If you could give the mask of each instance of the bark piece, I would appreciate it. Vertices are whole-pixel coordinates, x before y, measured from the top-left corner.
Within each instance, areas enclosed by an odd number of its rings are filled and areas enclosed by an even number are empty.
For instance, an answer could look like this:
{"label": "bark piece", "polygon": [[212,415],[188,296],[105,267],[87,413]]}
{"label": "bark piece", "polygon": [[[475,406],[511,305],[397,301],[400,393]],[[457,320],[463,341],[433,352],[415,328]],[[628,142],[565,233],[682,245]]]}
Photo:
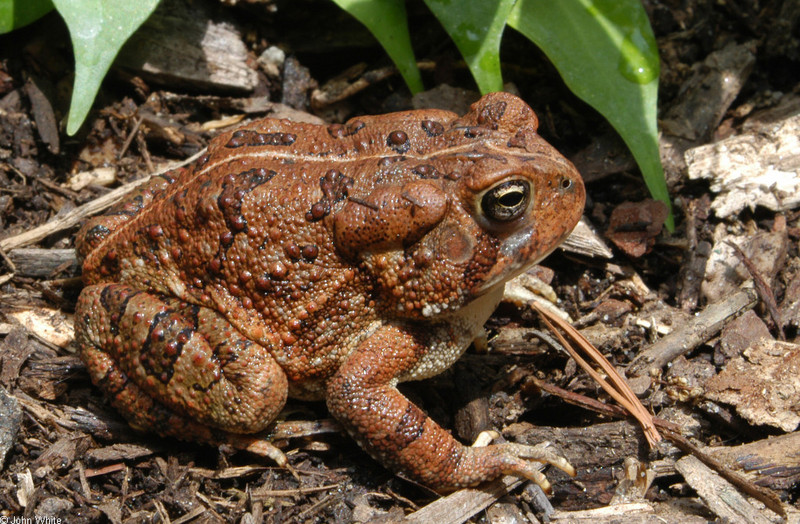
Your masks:
{"label": "bark piece", "polygon": [[705,277],[701,287],[702,296],[709,303],[714,303],[735,292],[741,284],[752,277],[746,266],[739,259],[729,241],[739,247],[768,285],[773,287],[775,276],[784,266],[789,246],[788,236],[786,230],[770,232],[759,231],[754,233],[735,235],[729,235],[726,224],[719,224],[714,232],[715,242],[706,265]]}
{"label": "bark piece", "polygon": [[678,292],[677,299],[680,306],[684,311],[692,311],[696,309],[700,301],[700,286],[704,279],[708,259],[710,255],[712,246],[708,241],[698,239],[698,229],[706,225],[710,209],[710,198],[709,194],[703,194],[700,198],[687,200],[685,207],[685,228],[688,245],[685,262],[681,266],[678,283]]}
{"label": "bark piece", "polygon": [[776,122],[761,122],[757,125],[749,126],[750,131],[707,145],[688,150],[685,155],[689,179],[711,179],[711,191],[718,194],[710,205],[716,216],[723,218],[733,215],[746,208],[753,210],[759,205],[774,211],[784,211],[796,208],[800,203],[800,109],[788,104],[783,106],[789,113]]}
{"label": "bark piece", "polygon": [[68,470],[73,462],[85,449],[85,447],[89,443],[84,443],[83,449],[79,452],[78,447],[79,441],[72,436],[68,436],[59,439],[48,447],[36,460],[31,463],[35,475],[40,478],[45,476],[44,471],[50,469],[64,471]]}
{"label": "bark piece", "polygon": [[766,325],[756,314],[753,310],[749,310],[737,318],[723,329],[720,340],[720,349],[723,355],[728,358],[736,357],[750,347],[772,337]]}
{"label": "bark piece", "polygon": [[61,276],[65,273],[70,276],[78,276],[79,268],[74,249],[64,249],[20,248],[10,252],[9,257],[15,266],[17,276],[52,278],[57,275]]}
{"label": "bark piece", "polygon": [[782,312],[782,324],[785,326],[791,325],[800,326],[800,272],[797,272],[787,286],[784,295],[780,308]]}
{"label": "bark piece", "polygon": [[219,16],[212,16],[205,3],[174,1],[162,3],[151,16],[124,46],[116,62],[116,66],[121,66],[152,82],[173,87],[188,88],[196,91],[251,92],[256,87],[258,80],[256,72],[247,64],[248,54],[239,31],[232,23],[220,20]]}
{"label": "bark piece", "polygon": [[688,456],[676,461],[676,468],[683,476],[687,482],[700,496],[709,508],[721,519],[725,522],[747,524],[770,524],[771,520],[761,511],[755,508],[737,489],[693,456]]}
{"label": "bark piece", "polygon": [[646,200],[638,203],[626,202],[616,207],[611,214],[609,228],[605,235],[630,257],[639,257],[649,252],[655,242],[655,237],[660,233],[668,213],[666,205],[662,202],[654,200]]}
{"label": "bark piece", "polygon": [[104,447],[89,450],[85,456],[90,464],[96,464],[129,460],[134,460],[153,455],[152,449],[134,444],[119,443]]}
{"label": "bark piece", "polygon": [[693,68],[693,74],[681,87],[681,93],[676,98],[679,102],[670,108],[661,123],[665,132],[671,135],[689,140],[705,141],[709,138],[748,78],[756,59],[755,54],[756,43],[752,41],[744,44],[731,43],[722,49],[712,53],[701,63],[696,64]]}
{"label": "bark piece", "polygon": [[509,501],[510,497],[505,497],[505,500],[502,500],[486,509],[486,517],[488,522],[493,523],[514,523],[518,522],[522,523],[528,520],[525,514],[519,506],[513,502]]}
{"label": "bark piece", "polygon": [[668,184],[671,188],[683,179],[686,168],[685,151],[708,141],[746,81],[755,61],[755,42],[749,42],[741,45],[731,44],[720,50],[713,52],[701,63],[694,64],[692,75],[681,85],[679,95],[675,97],[676,104],[669,108],[660,122],[663,131],[659,140],[659,146]]}
{"label": "bark piece", "polygon": [[644,461],[648,455],[648,445],[636,423],[626,420],[595,424],[584,427],[565,428],[536,426],[523,422],[510,425],[502,433],[507,440],[528,443],[534,443],[547,441],[557,443],[561,454],[576,468],[577,476],[574,480],[559,472],[552,470],[548,472],[548,477],[552,483],[554,492],[559,499],[564,501],[562,509],[577,509],[586,507],[587,503],[600,504],[607,504],[618,485],[618,474],[624,458],[632,456]]}
{"label": "bark piece", "polygon": [[15,397],[8,395],[5,389],[0,386],[0,470],[2,470],[5,460],[7,454],[14,444],[20,428],[22,416],[22,411]]}
{"label": "bark piece", "polygon": [[0,385],[11,388],[19,378],[20,370],[27,360],[33,354],[34,350],[28,339],[28,332],[22,327],[15,325],[7,336],[0,343]]}
{"label": "bark piece", "polygon": [[590,183],[611,175],[636,170],[637,166],[632,154],[617,133],[612,131],[610,126],[604,131],[598,130],[589,145],[569,158],[581,174],[585,183]]}
{"label": "bark piece", "polygon": [[775,489],[791,489],[800,483],[800,456],[797,452],[800,447],[800,432],[794,432],[789,434],[771,437],[738,446],[725,446],[706,449],[713,457],[725,462],[733,468],[742,470],[745,475],[759,485]]}
{"label": "bark piece", "polygon": [[317,87],[317,83],[312,76],[310,70],[302,64],[295,57],[291,56],[285,60],[282,78],[282,96],[281,103],[288,106],[299,110],[307,106],[309,98],[309,92]]}
{"label": "bark piece", "polygon": [[705,395],[708,399],[733,405],[739,414],[752,424],[773,426],[788,432],[796,429],[800,423],[800,345],[772,340],[765,340],[743,352],[743,356],[732,359],[722,371],[707,382]]}

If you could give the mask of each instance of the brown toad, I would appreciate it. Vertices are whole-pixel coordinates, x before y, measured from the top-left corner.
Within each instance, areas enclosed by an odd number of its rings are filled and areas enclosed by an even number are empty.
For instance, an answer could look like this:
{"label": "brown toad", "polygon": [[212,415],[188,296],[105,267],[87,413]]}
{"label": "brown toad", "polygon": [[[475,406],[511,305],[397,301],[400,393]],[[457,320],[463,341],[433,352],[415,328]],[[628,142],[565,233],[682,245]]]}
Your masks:
{"label": "brown toad", "polygon": [[398,382],[431,377],[449,367],[475,338],[501,298],[505,282],[551,252],[571,230],[583,212],[584,186],[574,167],[537,134],[537,117],[523,101],[507,93],[485,95],[463,118],[446,111],[424,110],[353,119],[344,125],[321,126],[266,119],[218,137],[194,166],[156,177],[112,211],[85,224],[77,239],[86,284],[76,309],[76,338],[91,377],[135,428],[210,444],[227,443],[267,454],[255,434],[269,426],[288,398],[321,399],[359,444],[386,466],[438,489],[472,485],[508,472],[542,481],[529,459],[549,462],[568,468],[564,461],[530,446],[501,444],[478,448],[463,446],[395,389]]}

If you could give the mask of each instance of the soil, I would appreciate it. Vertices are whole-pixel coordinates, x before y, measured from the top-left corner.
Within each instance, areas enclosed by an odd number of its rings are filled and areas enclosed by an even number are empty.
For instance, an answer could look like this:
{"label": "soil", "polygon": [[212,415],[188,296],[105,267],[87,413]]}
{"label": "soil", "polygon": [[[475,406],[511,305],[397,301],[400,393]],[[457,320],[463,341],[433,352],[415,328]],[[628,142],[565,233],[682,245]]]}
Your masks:
{"label": "soil", "polygon": [[[800,359],[796,351],[800,318],[800,213],[796,204],[777,211],[758,205],[721,216],[710,180],[690,177],[682,151],[751,132],[766,113],[781,122],[795,115],[800,91],[800,8],[795,0],[645,0],[662,59],[659,106],[665,167],[677,225],[672,233],[660,227],[664,209],[652,203],[629,153],[603,118],[569,92],[543,54],[509,28],[502,46],[504,78],[540,115],[542,135],[579,166],[587,181],[586,215],[614,252],[611,260],[561,250],[545,260],[539,272],[557,294],[559,306],[620,371],[668,332],[678,330],[711,305],[734,300],[739,284],[755,275],[758,304],[733,325],[705,332],[693,346],[646,372],[627,372],[633,388],[650,411],[675,425],[697,446],[708,450],[796,437],[800,386],[786,369]],[[174,441],[132,431],[91,384],[68,332],[81,282],[72,251],[77,223],[26,243],[3,247],[0,272],[0,522],[31,522],[22,518],[51,517],[50,522],[395,522],[436,500],[440,495],[380,467],[340,431],[321,404],[290,401],[274,441],[288,456],[293,472],[243,452]],[[247,118],[310,112],[328,122],[413,107],[412,97],[369,33],[327,1],[246,2],[232,6],[197,0],[187,4],[200,20],[224,20],[241,35],[255,83],[246,90],[145,74],[131,66],[113,68],[86,123],[74,137],[65,133],[73,64],[66,27],[56,13],[0,39],[0,239],[7,240],[58,219],[115,188],[200,152],[228,115],[246,113]],[[507,440],[553,440],[580,472],[575,480],[555,470],[546,472],[554,488],[548,502],[569,522],[573,511],[607,506],[615,494],[635,492],[623,480],[627,457],[654,478],[634,500],[648,502],[652,519],[702,521],[725,518],[677,460],[687,452],[664,443],[651,450],[636,424],[569,403],[552,386],[607,403],[614,402],[566,356],[542,342],[538,317],[527,308],[503,304],[489,323],[490,353],[473,348],[449,371],[429,381],[402,385],[403,392],[466,443],[484,429],[498,428]],[[478,95],[456,49],[419,1],[407,5],[427,88],[450,103]],[[800,510],[800,463],[788,455],[784,463],[761,463],[752,474],[735,453],[726,459],[736,470],[774,492],[793,519]],[[549,511],[530,485],[512,492],[470,518],[474,522],[526,521]],[[718,106],[704,80],[714,76],[709,54],[727,52],[734,65],[724,68],[735,87]],[[345,93],[340,101],[320,107],[314,95],[336,93],[324,83],[363,62],[362,87]],[[742,382],[785,384],[782,406],[732,393]],[[730,239],[743,248],[732,272],[712,273],[714,257]],[[111,167],[117,173],[110,185],[73,185],[75,174]],[[272,45],[286,52],[285,62],[257,61]],[[705,129],[696,126],[705,105],[720,109]],[[788,169],[796,174],[800,149],[788,151]],[[776,515],[755,502],[764,521],[777,521]],[[769,363],[751,355],[768,345]],[[699,93],[700,105],[686,103]]]}

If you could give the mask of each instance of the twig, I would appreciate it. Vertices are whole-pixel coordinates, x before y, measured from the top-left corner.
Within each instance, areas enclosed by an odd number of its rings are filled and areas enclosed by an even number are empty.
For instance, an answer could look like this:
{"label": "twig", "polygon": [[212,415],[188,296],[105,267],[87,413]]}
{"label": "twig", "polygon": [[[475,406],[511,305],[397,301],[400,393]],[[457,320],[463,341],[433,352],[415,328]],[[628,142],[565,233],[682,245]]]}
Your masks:
{"label": "twig", "polygon": [[732,247],[736,256],[743,263],[753,279],[756,291],[764,304],[773,322],[777,329],[780,340],[784,341],[786,340],[780,313],[774,295],[771,288],[764,279],[754,264],[738,246],[727,239],[725,243]]}
{"label": "twig", "polygon": [[[604,403],[581,394],[569,391],[554,385],[530,375],[525,380],[531,383],[541,390],[558,397],[569,403],[595,412],[603,415],[615,418],[625,419],[631,416],[624,408],[610,404]],[[674,431],[679,431],[680,429],[677,425],[665,420],[657,418],[653,418],[653,425],[660,429],[668,429]]]}
{"label": "twig", "polygon": [[138,132],[140,126],[144,118],[140,116],[135,118],[133,127],[126,138],[117,156],[118,160],[122,158],[127,151],[134,138]]}
{"label": "twig", "polygon": [[[571,356],[609,395],[632,415],[640,424],[651,447],[655,445],[661,438],[654,426],[653,417],[642,404],[630,388],[625,380],[616,370],[610,362],[576,329],[566,322],[535,304],[531,304],[532,308],[539,313],[547,326],[559,339],[561,343]],[[584,353],[601,368],[608,378],[603,377],[589,365],[567,341],[560,331],[556,330],[552,323],[557,324]]]}
{"label": "twig", "polygon": [[662,428],[664,435],[677,447],[683,451],[696,457],[704,464],[715,471],[732,484],[747,494],[760,501],[771,510],[785,518],[786,514],[785,510],[779,498],[771,491],[756,485],[737,473],[733,471],[720,462],[705,453],[687,439],[678,433],[666,428]]}
{"label": "twig", "polygon": [[106,209],[120,200],[130,191],[147,182],[151,177],[188,164],[201,156],[202,152],[180,162],[171,164],[148,177],[137,180],[124,185],[100,197],[78,207],[62,216],[58,216],[43,225],[18,235],[0,240],[0,250],[7,251],[32,244],[52,234],[75,226],[85,218]]}
{"label": "twig", "polygon": [[[756,485],[744,477],[733,471],[724,464],[710,456],[680,434],[680,429],[677,425],[666,420],[653,417],[653,424],[660,430],[664,437],[684,452],[695,456],[707,466],[718,473],[732,484],[747,494],[759,500],[772,510],[785,517],[785,511],[778,497],[771,491]],[[620,418],[627,418],[628,414],[620,407],[606,404],[577,393],[567,391],[532,376],[527,379],[542,390],[562,398],[567,402],[605,415]]]}
{"label": "twig", "polygon": [[640,376],[649,373],[651,369],[659,369],[679,356],[687,353],[717,334],[729,320],[733,319],[754,306],[758,300],[757,292],[751,288],[744,288],[722,301],[718,302],[707,307],[703,312],[692,318],[688,322],[640,353],[630,364],[626,373],[629,377]]}
{"label": "twig", "polygon": [[53,191],[58,193],[67,198],[71,200],[76,201],[79,199],[79,195],[74,191],[63,187],[58,184],[51,181],[44,177],[36,175],[33,175],[32,178],[44,186]]}

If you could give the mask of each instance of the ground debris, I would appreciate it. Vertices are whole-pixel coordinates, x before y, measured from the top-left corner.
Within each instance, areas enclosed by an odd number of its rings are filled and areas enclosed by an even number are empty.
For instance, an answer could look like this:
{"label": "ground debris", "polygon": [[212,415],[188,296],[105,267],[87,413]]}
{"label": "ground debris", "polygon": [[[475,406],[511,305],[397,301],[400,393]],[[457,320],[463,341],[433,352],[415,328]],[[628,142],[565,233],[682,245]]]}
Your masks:
{"label": "ground debris", "polygon": [[708,507],[719,517],[727,522],[745,524],[749,523],[760,524],[768,524],[778,520],[768,518],[761,509],[755,507],[729,483],[693,456],[688,456],[676,461],[676,467],[692,488],[696,490]]}
{"label": "ground debris", "polygon": [[8,394],[4,388],[0,385],[0,470],[2,470],[6,456],[16,440],[20,427],[22,415],[21,409],[16,399]]}
{"label": "ground debris", "polygon": [[606,236],[628,255],[632,257],[640,257],[650,250],[655,243],[655,239],[661,231],[668,212],[666,205],[663,202],[649,199],[639,203],[627,202],[621,204],[614,209],[609,220],[609,225]]}
{"label": "ground debris", "polygon": [[[429,90],[413,96],[369,33],[333,3],[319,2],[309,11],[304,2],[183,0],[160,9],[123,52],[105,81],[84,129],[68,138],[62,125],[74,76],[66,26],[55,14],[0,38],[0,521],[7,517],[52,517],[68,523],[209,522],[269,523],[447,521],[662,522],[699,523],[722,519],[732,487],[716,480],[717,491],[698,496],[711,474],[694,467],[682,480],[675,464],[682,455],[704,452],[750,484],[772,490],[773,510],[785,508],[790,523],[800,522],[797,344],[800,340],[800,214],[797,209],[800,76],[797,35],[800,10],[794,1],[754,2],[643,2],[656,34],[662,66],[659,86],[660,144],[675,214],[675,231],[657,232],[658,217],[611,217],[621,202],[645,202],[649,195],[628,149],[608,122],[571,95],[539,50],[510,34],[503,42],[503,74],[538,113],[540,134],[580,165],[590,199],[580,231],[543,263],[550,269],[536,289],[579,325],[617,370],[627,369],[634,392],[657,419],[696,447],[663,444],[649,451],[640,428],[611,409],[609,398],[567,357],[540,340],[541,326],[529,309],[503,303],[487,325],[489,343],[469,350],[448,374],[402,387],[436,420],[464,441],[491,427],[507,441],[533,445],[548,440],[579,469],[577,479],[549,470],[554,492],[548,499],[536,486],[513,479],[514,490],[485,486],[444,497],[387,471],[358,448],[320,403],[292,401],[267,436],[285,453],[297,476],[253,455],[139,433],[130,427],[91,383],[67,332],[81,282],[72,238],[77,227],[141,181],[192,161],[215,135],[235,124],[263,116],[327,124],[421,105],[463,110],[476,93],[459,55],[438,24],[409,3],[415,50]],[[764,294],[746,283],[755,274],[733,255],[729,241],[740,247],[770,290],[788,343],[781,344],[764,308]],[[590,220],[599,230],[633,234],[633,255],[591,232]],[[750,499],[752,522],[777,516]],[[734,487],[752,495],[746,485],[723,475]],[[310,112],[323,94],[325,111]]]}
{"label": "ground debris", "polygon": [[706,382],[704,395],[708,399],[733,405],[739,414],[754,425],[769,425],[787,432],[794,431],[800,423],[800,345],[768,339],[761,341],[745,350],[742,355],[729,361],[721,372]]}
{"label": "ground debris", "polygon": [[746,208],[753,210],[760,205],[774,211],[784,211],[793,209],[800,205],[800,131],[800,108],[793,98],[780,106],[792,112],[773,122],[760,121],[758,126],[751,126],[750,130],[712,144],[700,146],[685,152],[689,179],[711,179],[711,190],[717,194],[710,207],[719,218],[726,218]]}
{"label": "ground debris", "polygon": [[732,244],[738,246],[768,286],[772,286],[778,273],[782,268],[786,260],[789,245],[787,231],[772,231],[752,230],[736,235],[729,233],[723,223],[719,224],[714,231],[715,241],[706,265],[705,275],[701,287],[702,297],[709,303],[714,303],[730,295],[752,276],[745,264],[741,263]]}

